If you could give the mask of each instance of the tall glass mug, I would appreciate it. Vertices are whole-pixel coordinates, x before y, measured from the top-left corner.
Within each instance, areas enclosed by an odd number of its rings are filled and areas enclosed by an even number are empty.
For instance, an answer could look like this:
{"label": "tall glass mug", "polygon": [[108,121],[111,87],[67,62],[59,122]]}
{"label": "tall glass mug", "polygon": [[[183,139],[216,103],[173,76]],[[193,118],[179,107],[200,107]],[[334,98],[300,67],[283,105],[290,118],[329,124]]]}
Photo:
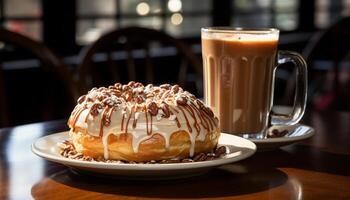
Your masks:
{"label": "tall glass mug", "polygon": [[[237,134],[255,138],[264,138],[269,122],[273,125],[292,125],[297,123],[303,115],[306,103],[307,83],[307,67],[303,58],[297,53],[286,51],[278,51],[277,49],[279,34],[279,30],[275,29],[238,29],[222,27],[210,27],[201,29],[202,47],[202,52],[204,67],[204,92],[206,104],[210,106],[219,118],[221,131],[232,134]],[[294,107],[292,112],[288,115],[277,114],[271,112],[273,102],[275,69],[281,64],[290,62],[294,64],[297,69],[297,74]]]}

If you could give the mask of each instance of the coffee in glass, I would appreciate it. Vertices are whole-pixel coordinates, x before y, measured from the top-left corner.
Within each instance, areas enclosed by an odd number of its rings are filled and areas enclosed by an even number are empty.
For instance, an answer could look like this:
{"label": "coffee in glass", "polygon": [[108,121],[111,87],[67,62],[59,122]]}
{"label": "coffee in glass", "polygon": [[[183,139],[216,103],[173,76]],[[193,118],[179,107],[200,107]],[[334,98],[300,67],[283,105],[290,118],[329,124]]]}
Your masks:
{"label": "coffee in glass", "polygon": [[[220,27],[216,28],[202,28],[202,52],[204,68],[204,89],[205,101],[214,111],[219,118],[221,131],[233,134],[257,134],[263,137],[271,117],[271,123],[281,125],[289,125],[297,123],[302,116],[305,108],[306,92],[306,65],[301,56],[293,52],[279,51],[277,49],[279,33],[278,29],[236,29]],[[288,116],[284,116],[271,114],[273,95],[275,69],[280,63],[291,62],[295,64],[298,70],[298,78],[295,104],[293,113]]]}

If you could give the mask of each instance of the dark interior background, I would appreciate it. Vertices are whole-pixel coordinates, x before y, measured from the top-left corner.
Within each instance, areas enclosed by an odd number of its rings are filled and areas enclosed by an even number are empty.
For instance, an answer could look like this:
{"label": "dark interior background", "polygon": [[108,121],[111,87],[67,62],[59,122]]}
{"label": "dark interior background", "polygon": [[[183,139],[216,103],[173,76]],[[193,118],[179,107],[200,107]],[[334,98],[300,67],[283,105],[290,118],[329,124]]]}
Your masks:
{"label": "dark interior background", "polygon": [[[338,19],[350,15],[350,0],[344,0],[220,0],[70,0],[0,0],[0,22],[1,26],[10,30],[21,33],[43,43],[60,55],[69,66],[72,73],[76,74],[76,67],[79,62],[78,55],[83,47],[93,42],[106,32],[114,29],[131,26],[142,26],[164,31],[169,34],[186,42],[200,58],[201,54],[200,41],[200,28],[207,26],[260,27],[275,27],[281,30],[279,48],[302,52],[312,35],[317,32],[326,28]],[[32,105],[41,105],[40,101],[30,101],[32,95],[40,95],[44,92],[53,93],[57,99],[52,105],[64,108],[64,96],[56,82],[51,80],[52,84],[43,84],[46,80],[38,66],[38,62],[27,53],[4,45],[0,43],[1,59],[4,72],[5,83],[11,114],[17,120],[11,121],[12,125],[46,120],[39,117],[34,110],[16,110],[16,104],[21,103]],[[275,102],[282,103],[285,90],[285,81],[289,75],[288,65],[285,70],[279,70],[277,76]],[[160,72],[177,68],[176,57],[170,54],[160,54],[157,59],[164,67],[159,69]],[[68,118],[70,112],[63,111],[54,115],[54,119]],[[317,67],[322,71],[326,71],[333,67],[329,63],[323,62]],[[156,82],[171,82],[171,77],[164,76]]]}

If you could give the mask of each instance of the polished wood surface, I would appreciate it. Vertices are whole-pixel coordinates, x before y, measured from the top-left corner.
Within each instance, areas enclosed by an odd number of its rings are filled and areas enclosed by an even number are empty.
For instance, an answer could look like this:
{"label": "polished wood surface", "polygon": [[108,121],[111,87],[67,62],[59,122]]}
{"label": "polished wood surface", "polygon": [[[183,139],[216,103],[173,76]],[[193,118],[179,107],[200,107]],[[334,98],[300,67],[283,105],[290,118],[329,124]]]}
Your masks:
{"label": "polished wood surface", "polygon": [[65,121],[57,121],[33,124],[4,129],[0,129],[0,199],[122,199],[183,199],[194,198],[243,199],[350,199],[350,113],[332,112],[307,112],[302,123],[315,127],[316,133],[314,137],[303,142],[285,147],[275,151],[258,153],[252,157],[240,162],[223,166],[201,176],[181,180],[159,181],[129,181],[114,179],[107,179],[85,176],[74,173],[68,168],[62,165],[46,161],[33,154],[30,150],[31,143],[41,136],[66,130]]}

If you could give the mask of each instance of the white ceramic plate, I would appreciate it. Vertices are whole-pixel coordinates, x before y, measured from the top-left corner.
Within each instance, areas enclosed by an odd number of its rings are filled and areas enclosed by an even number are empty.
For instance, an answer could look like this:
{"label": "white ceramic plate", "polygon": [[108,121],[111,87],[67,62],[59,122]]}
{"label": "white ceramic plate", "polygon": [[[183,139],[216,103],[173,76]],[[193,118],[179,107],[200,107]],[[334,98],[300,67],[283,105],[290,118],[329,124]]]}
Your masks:
{"label": "white ceramic plate", "polygon": [[302,141],[311,137],[315,134],[315,130],[311,127],[301,124],[295,124],[297,125],[289,126],[273,126],[269,128],[269,132],[270,131],[274,129],[278,129],[279,131],[288,130],[288,134],[282,137],[271,138],[261,139],[248,139],[253,142],[257,145],[257,150],[260,151],[264,151],[273,150],[280,147],[292,144],[298,142]]}
{"label": "white ceramic plate", "polygon": [[39,156],[51,161],[63,164],[81,172],[99,176],[108,175],[109,178],[111,174],[116,178],[139,179],[167,179],[180,178],[198,175],[208,171],[212,168],[222,165],[239,161],[248,157],[254,154],[256,150],[256,145],[250,141],[237,136],[225,134],[222,133],[219,139],[219,146],[224,146],[228,147],[228,153],[224,156],[215,160],[199,162],[185,163],[157,164],[136,164],[114,163],[93,162],[89,161],[82,161],[66,158],[60,155],[57,143],[64,141],[69,139],[68,132],[62,132],[40,138],[32,144],[32,151]]}

